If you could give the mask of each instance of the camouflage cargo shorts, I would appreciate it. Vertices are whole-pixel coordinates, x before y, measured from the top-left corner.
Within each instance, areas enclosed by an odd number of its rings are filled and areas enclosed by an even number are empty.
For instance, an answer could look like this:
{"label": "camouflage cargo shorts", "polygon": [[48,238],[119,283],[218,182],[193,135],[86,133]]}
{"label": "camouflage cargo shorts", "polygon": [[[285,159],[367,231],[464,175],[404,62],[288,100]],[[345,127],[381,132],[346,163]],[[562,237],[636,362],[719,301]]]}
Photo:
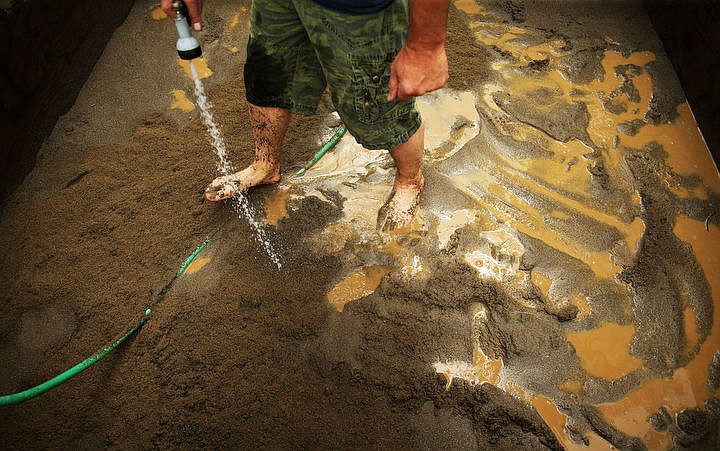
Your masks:
{"label": "camouflage cargo shorts", "polygon": [[407,141],[420,126],[421,120],[414,102],[387,101],[390,66],[395,56],[405,43],[408,25],[408,0],[397,0],[380,12],[360,15],[344,14],[327,9],[310,0],[253,0],[251,12],[251,28],[244,74],[247,100],[254,105],[290,109],[303,114],[313,114],[325,87],[329,87],[334,105],[350,133],[364,146],[371,149],[391,149]]}

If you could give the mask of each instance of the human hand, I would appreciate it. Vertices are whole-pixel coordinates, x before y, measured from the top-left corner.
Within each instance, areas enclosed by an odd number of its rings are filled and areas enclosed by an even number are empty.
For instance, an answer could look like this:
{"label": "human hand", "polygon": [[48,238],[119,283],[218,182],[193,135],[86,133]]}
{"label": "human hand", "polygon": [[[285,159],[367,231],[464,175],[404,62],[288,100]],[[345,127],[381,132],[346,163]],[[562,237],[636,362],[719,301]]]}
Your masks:
{"label": "human hand", "polygon": [[433,48],[424,48],[420,49],[407,45],[400,50],[392,64],[389,85],[388,101],[400,100],[405,101],[409,100],[413,97],[422,95],[440,88],[448,81],[448,63],[444,45]]}
{"label": "human hand", "polygon": [[[194,30],[197,31],[202,31],[202,24],[201,13],[203,0],[184,0],[187,7],[190,21]],[[161,7],[163,10],[169,17],[174,18],[175,14],[172,8],[173,0],[161,0]]]}

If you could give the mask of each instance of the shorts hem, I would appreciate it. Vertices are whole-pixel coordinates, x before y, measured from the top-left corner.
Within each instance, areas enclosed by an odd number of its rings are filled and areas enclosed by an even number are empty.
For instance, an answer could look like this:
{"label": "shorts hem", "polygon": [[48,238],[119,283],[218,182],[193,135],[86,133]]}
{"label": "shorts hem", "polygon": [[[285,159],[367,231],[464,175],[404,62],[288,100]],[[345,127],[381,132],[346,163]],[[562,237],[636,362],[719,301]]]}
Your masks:
{"label": "shorts hem", "polygon": [[261,107],[279,108],[289,110],[304,115],[314,115],[317,110],[317,106],[312,106],[297,104],[283,100],[268,100],[253,98],[249,96],[246,96],[246,100],[250,103],[256,106]]}
{"label": "shorts hem", "polygon": [[[380,149],[391,150],[400,145],[405,143],[415,134],[422,124],[422,120],[418,120],[414,125],[401,134],[395,135],[388,133],[388,135],[393,135],[392,139],[386,140],[382,142],[378,141],[378,142],[367,141],[353,135],[358,143],[367,149],[372,150],[376,150]],[[392,128],[390,127],[388,132],[392,132]]]}

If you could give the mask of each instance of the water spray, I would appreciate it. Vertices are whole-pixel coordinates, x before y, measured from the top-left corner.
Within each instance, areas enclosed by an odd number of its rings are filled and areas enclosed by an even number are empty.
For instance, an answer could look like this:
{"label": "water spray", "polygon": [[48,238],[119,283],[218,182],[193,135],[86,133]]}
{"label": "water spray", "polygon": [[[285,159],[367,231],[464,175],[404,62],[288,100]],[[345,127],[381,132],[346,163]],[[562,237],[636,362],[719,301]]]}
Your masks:
{"label": "water spray", "polygon": [[174,20],[179,37],[176,46],[179,57],[184,60],[191,60],[200,57],[202,53],[201,47],[199,42],[192,34],[190,21],[186,4],[181,0],[174,0],[171,7],[175,14]]}
{"label": "water spray", "polygon": [[[218,158],[218,172],[225,176],[232,174],[234,169],[228,160],[225,144],[219,128],[213,118],[211,111],[211,104],[207,99],[200,77],[192,60],[201,56],[202,52],[199,41],[192,34],[190,21],[187,6],[182,0],[175,0],[170,7],[175,14],[175,24],[178,32],[177,51],[181,59],[189,61],[189,67],[195,86],[195,95],[202,119],[206,126],[211,139],[213,149]],[[255,238],[278,268],[282,267],[279,257],[261,225],[254,217],[254,213],[247,199],[242,192],[232,199],[231,205],[240,218],[244,216],[255,232]],[[193,254],[178,273],[178,276],[182,274],[196,254]],[[202,247],[195,251],[201,251]]]}

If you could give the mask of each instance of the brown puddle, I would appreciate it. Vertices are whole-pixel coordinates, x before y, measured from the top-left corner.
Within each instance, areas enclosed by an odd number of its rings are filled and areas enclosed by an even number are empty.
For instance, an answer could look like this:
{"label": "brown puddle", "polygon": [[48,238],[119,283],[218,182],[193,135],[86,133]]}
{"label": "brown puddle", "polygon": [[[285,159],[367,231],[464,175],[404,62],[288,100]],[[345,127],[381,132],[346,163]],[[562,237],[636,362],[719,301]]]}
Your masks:
{"label": "brown puddle", "polygon": [[417,106],[422,118],[425,127],[424,154],[423,159],[426,164],[441,161],[448,158],[461,149],[464,145],[478,134],[480,118],[476,109],[474,95],[470,92],[456,92],[445,89],[425,95],[418,99]]}
{"label": "brown puddle", "polygon": [[205,257],[199,258],[194,260],[186,269],[184,273],[187,274],[191,274],[196,273],[202,269],[206,265],[211,261],[211,257]]}
{"label": "brown puddle", "polygon": [[[623,137],[623,141],[630,147],[640,148],[645,144],[654,141],[662,145],[668,155],[667,163],[674,172],[684,176],[697,174],[701,176],[705,186],[715,192],[720,192],[720,178],[714,163],[690,109],[686,101],[678,107],[679,117],[670,124],[663,124],[651,127],[643,127],[634,137]],[[698,189],[692,192],[677,193],[684,197],[697,197],[705,200],[706,194],[703,189]]]}
{"label": "brown puddle", "polygon": [[187,98],[185,91],[181,90],[174,90],[172,93],[173,99],[170,105],[170,109],[178,109],[184,112],[188,112],[193,111],[195,107],[193,103]]}
{"label": "brown puddle", "polygon": [[[212,76],[213,72],[208,66],[206,61],[204,57],[200,57],[193,60],[192,61],[194,65],[200,79],[204,79]],[[186,75],[189,79],[193,79],[192,73],[190,69],[189,61],[178,58],[178,64],[184,71]]]}
{"label": "brown puddle", "polygon": [[385,266],[372,266],[354,272],[338,283],[328,294],[328,302],[335,307],[337,311],[342,312],[346,304],[350,302],[371,294],[377,289],[382,279],[391,269]]}
{"label": "brown puddle", "polygon": [[511,384],[505,385],[502,380],[501,376],[501,372],[503,368],[503,362],[499,359],[492,359],[485,355],[483,351],[476,347],[473,351],[473,362],[469,363],[461,361],[447,362],[437,362],[433,364],[435,371],[445,377],[446,385],[446,390],[450,389],[455,378],[466,380],[472,385],[489,383],[499,387],[512,394],[524,398],[524,393],[519,389]]}
{"label": "brown puddle", "polygon": [[549,296],[550,289],[552,284],[552,280],[545,275],[537,271],[532,271],[531,279],[533,284],[540,289],[540,290],[546,297]]}
{"label": "brown puddle", "polygon": [[566,450],[571,451],[575,451],[584,450],[588,451],[613,449],[608,443],[595,433],[587,433],[585,437],[588,442],[587,446],[573,442],[565,433],[565,425],[567,420],[567,416],[561,412],[552,402],[550,399],[542,395],[536,395],[531,398],[530,403],[546,422]]}
{"label": "brown puddle", "polygon": [[162,8],[158,7],[156,8],[155,8],[151,11],[150,15],[153,20],[163,20],[167,18],[169,18],[168,17],[162,9]]}
{"label": "brown puddle", "polygon": [[483,11],[482,10],[475,0],[454,0],[454,6],[459,9],[470,15],[479,14]]}
{"label": "brown puddle", "polygon": [[[557,299],[557,295],[552,294],[552,288],[553,282],[551,278],[534,269],[531,272],[531,283],[538,288],[550,304],[561,305],[563,304],[563,299]],[[578,309],[577,318],[583,318],[589,316],[592,310],[586,297],[580,293],[573,293],[567,296],[567,301]]]}
{"label": "brown puddle", "polygon": [[688,350],[692,350],[699,342],[700,337],[697,330],[697,317],[693,309],[689,306],[684,309],[683,314],[683,327],[687,340],[687,346]]}
{"label": "brown puddle", "polygon": [[567,337],[581,360],[584,369],[593,376],[602,378],[611,381],[616,380],[642,367],[644,362],[630,354],[630,347],[636,328],[632,325],[622,325],[606,322],[594,329],[582,332],[568,333]]}
{"label": "brown puddle", "polygon": [[280,220],[289,217],[287,209],[287,204],[290,198],[290,194],[289,190],[279,189],[266,199],[264,206],[265,218],[265,223],[277,227]]}
{"label": "brown puddle", "polygon": [[570,303],[578,308],[578,318],[588,317],[592,311],[592,309],[588,303],[587,298],[581,294],[572,294],[569,298]]}
{"label": "brown puddle", "polygon": [[475,348],[473,351],[473,360],[472,365],[475,373],[481,381],[490,383],[497,386],[500,382],[500,373],[503,367],[503,361],[499,359],[494,359],[487,357],[480,348]]}

